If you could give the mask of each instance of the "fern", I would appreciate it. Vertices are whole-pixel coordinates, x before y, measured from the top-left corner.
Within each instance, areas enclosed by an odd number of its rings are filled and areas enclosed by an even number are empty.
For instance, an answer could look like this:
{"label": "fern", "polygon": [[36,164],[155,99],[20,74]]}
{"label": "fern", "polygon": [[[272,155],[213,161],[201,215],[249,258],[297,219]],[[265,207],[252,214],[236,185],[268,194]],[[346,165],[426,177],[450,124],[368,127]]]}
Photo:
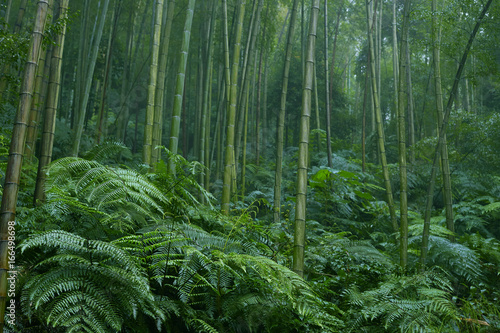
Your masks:
{"label": "fern", "polygon": [[21,252],[43,250],[52,250],[47,257],[36,264],[31,271],[32,276],[23,287],[21,303],[28,315],[35,313],[44,317],[49,325],[56,327],[66,327],[67,332],[82,331],[100,332],[119,331],[127,318],[137,317],[139,313],[155,318],[165,318],[156,305],[147,280],[139,266],[126,252],[107,242],[88,240],[68,232],[55,230],[36,235],[25,241],[20,246]]}
{"label": "fern", "polygon": [[451,285],[448,281],[440,272],[435,270],[411,276],[399,276],[393,275],[375,289],[361,292],[355,287],[346,291],[345,295],[349,303],[354,307],[351,311],[353,325],[351,331],[358,331],[363,328],[376,331],[377,323],[382,324],[386,332],[400,330],[425,332],[430,329],[436,331],[441,325],[444,319],[448,320],[457,318],[456,308],[451,300]]}

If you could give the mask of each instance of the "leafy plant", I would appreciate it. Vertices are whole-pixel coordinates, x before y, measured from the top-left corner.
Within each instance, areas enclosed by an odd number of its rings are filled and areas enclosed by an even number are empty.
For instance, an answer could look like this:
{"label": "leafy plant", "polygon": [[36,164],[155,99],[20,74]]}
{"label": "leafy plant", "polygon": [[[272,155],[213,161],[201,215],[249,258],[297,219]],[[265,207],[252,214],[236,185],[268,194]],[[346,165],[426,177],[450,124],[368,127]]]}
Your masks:
{"label": "leafy plant", "polygon": [[21,303],[24,312],[29,318],[36,317],[54,327],[65,327],[67,332],[99,332],[120,331],[126,321],[145,315],[157,320],[159,325],[164,316],[156,305],[147,280],[142,270],[128,254],[114,245],[103,241],[89,240],[61,230],[54,230],[33,236],[21,244],[21,252],[29,257],[42,259],[30,268],[30,276],[23,288]]}

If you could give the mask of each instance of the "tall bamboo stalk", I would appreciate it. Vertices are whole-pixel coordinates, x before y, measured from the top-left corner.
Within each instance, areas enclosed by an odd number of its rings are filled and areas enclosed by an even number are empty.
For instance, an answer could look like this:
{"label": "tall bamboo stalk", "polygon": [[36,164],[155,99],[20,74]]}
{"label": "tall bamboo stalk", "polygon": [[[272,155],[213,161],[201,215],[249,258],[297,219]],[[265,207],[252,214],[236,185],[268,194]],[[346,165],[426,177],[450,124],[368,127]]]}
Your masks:
{"label": "tall bamboo stalk", "polygon": [[[327,147],[327,153],[328,165],[331,169],[333,166],[332,158],[331,137],[331,113],[330,96],[331,92],[329,83],[328,50],[328,0],[324,0],[324,38],[325,48],[324,52],[325,66],[325,92],[326,114],[326,125]],[[340,18],[338,16],[337,20]]]}
{"label": "tall bamboo stalk", "polygon": [[19,33],[22,27],[22,23],[25,15],[26,10],[27,0],[21,0],[17,19],[14,28],[14,33]]}
{"label": "tall bamboo stalk", "polygon": [[[378,96],[378,91],[377,76],[375,72],[375,63],[374,46],[372,32],[372,25],[370,24],[369,1],[367,0],[366,1],[367,25],[370,57],[371,85],[372,97],[374,108],[375,117],[377,134],[378,134],[378,149],[383,171],[384,181],[386,189],[387,201],[389,208],[392,226],[394,231],[398,232],[398,228],[392,190],[386,156],[385,149],[384,135],[383,128],[381,111]],[[374,17],[373,21],[375,21]]]}
{"label": "tall bamboo stalk", "polygon": [[[430,178],[427,195],[426,209],[425,211],[420,262],[420,269],[422,272],[425,268],[425,264],[427,257],[430,229],[430,221],[433,199],[435,180],[437,169],[438,161],[444,145],[444,139],[451,110],[462,74],[472,45],[481,23],[489,8],[493,0],[489,0],[484,6],[482,11],[476,20],[476,23],[473,30],[470,35],[468,42],[464,50],[454,81],[446,107],[439,131],[438,143],[436,147]],[[435,0],[432,3],[433,12],[435,12],[436,6]],[[433,29],[433,36],[437,30]],[[432,23],[437,24],[437,21]]]}
{"label": "tall bamboo stalk", "polygon": [[280,104],[280,109],[277,122],[276,147],[276,165],[275,176],[273,209],[274,213],[274,222],[276,223],[280,222],[281,214],[281,194],[282,172],[283,151],[284,145],[284,132],[285,126],[286,106],[289,72],[292,53],[293,41],[293,37],[295,29],[295,24],[298,12],[298,8],[299,0],[294,0],[291,13],[290,24],[288,31],[284,65],[283,69],[282,88]]}
{"label": "tall bamboo stalk", "polygon": [[[177,73],[175,89],[174,102],[172,114],[171,127],[170,134],[169,149],[172,154],[177,154],[178,148],[181,112],[185,85],[184,86],[187,63],[190,39],[195,5],[196,1],[194,0],[189,0],[187,9],[180,54],[179,57],[179,65]],[[168,170],[171,175],[175,175],[176,171],[176,166],[173,159],[168,159]]]}
{"label": "tall bamboo stalk", "polygon": [[107,90],[109,83],[109,78],[111,75],[112,61],[113,47],[114,41],[116,34],[116,30],[118,22],[121,12],[121,6],[122,2],[116,2],[113,9],[111,23],[109,33],[108,44],[106,52],[105,69],[102,92],[100,100],[100,104],[98,116],[98,121],[96,131],[96,143],[99,144],[101,143],[101,137],[106,135],[107,128],[106,107],[106,102]]}
{"label": "tall bamboo stalk", "polygon": [[16,270],[15,262],[8,261],[9,257],[15,255],[15,232],[16,206],[19,188],[21,170],[29,115],[34,87],[37,65],[39,58],[43,36],[43,31],[47,15],[48,7],[52,4],[52,0],[39,0],[31,39],[21,87],[20,99],[16,115],[5,175],[2,199],[0,211],[0,333],[3,332],[7,297],[13,297],[12,293],[7,294],[8,286],[8,274],[12,278],[16,279],[15,273],[8,273]]}
{"label": "tall bamboo stalk", "polygon": [[[57,111],[61,82],[61,77],[62,59],[65,39],[66,25],[64,25],[60,33],[52,50],[51,60],[51,70],[48,88],[47,103],[45,110],[43,130],[42,131],[40,157],[38,167],[37,177],[33,202],[35,206],[46,200],[44,188],[46,176],[45,169],[51,162],[54,139]],[[64,19],[67,17],[67,13],[69,0],[62,0],[60,4],[59,17]]]}
{"label": "tall bamboo stalk", "polygon": [[[244,68],[242,78],[242,86],[241,91],[246,91],[246,87],[250,84],[250,80],[252,79],[252,75],[250,75],[252,65],[255,65],[256,55],[256,46],[257,35],[259,34],[261,13],[263,6],[263,0],[255,0],[254,4],[258,4],[254,13],[255,19],[253,23],[250,42],[247,42],[247,47],[245,51],[244,64]],[[240,92],[237,105],[237,120],[235,150],[235,155],[236,165],[238,165],[239,155],[241,147],[241,141],[243,129],[243,125],[245,105],[248,101],[246,99],[246,95]],[[245,67],[245,61],[247,62]]]}
{"label": "tall bamboo stalk", "polygon": [[397,113],[398,107],[398,84],[399,72],[398,53],[397,30],[396,7],[396,1],[398,0],[393,0],[393,21],[392,25],[393,25],[392,29],[393,35],[393,69],[394,91],[394,110],[392,113],[391,118],[395,118]]}
{"label": "tall bamboo stalk", "polygon": [[163,16],[166,16],[166,21],[163,26],[163,30],[161,33],[159,62],[158,73],[158,78],[156,87],[153,126],[152,149],[152,155],[153,171],[156,166],[156,162],[160,160],[161,156],[161,151],[155,149],[155,147],[162,144],[163,112],[164,106],[166,73],[172,24],[174,15],[175,4],[175,0],[171,0],[169,1],[165,0],[164,5]]}
{"label": "tall bamboo stalk", "polygon": [[205,59],[204,59],[206,71],[203,84],[203,91],[202,112],[200,128],[200,149],[199,160],[206,168],[205,174],[200,175],[200,183],[207,185],[207,181],[205,176],[209,174],[208,171],[209,166],[207,162],[209,154],[208,147],[209,136],[206,135],[209,133],[209,126],[207,132],[207,125],[211,116],[209,106],[211,82],[211,74],[213,58],[213,39],[216,20],[216,11],[217,5],[215,1],[212,1],[211,6],[211,15],[208,24],[208,29],[206,30],[207,36],[207,44],[205,48]]}
{"label": "tall bamboo stalk", "polygon": [[[432,12],[434,13],[432,21],[433,58],[434,76],[434,82],[436,107],[438,122],[438,128],[442,128],[444,115],[443,106],[443,102],[441,81],[440,58],[441,28],[438,24],[436,15],[437,7],[436,0],[433,0],[432,5]],[[448,229],[454,233],[454,223],[452,202],[451,179],[448,155],[446,134],[444,134],[442,139],[443,141],[440,153],[443,184],[443,197],[445,205],[446,224]],[[450,234],[449,239],[454,242],[454,236]]]}
{"label": "tall bamboo stalk", "polygon": [[307,175],[308,159],[309,129],[309,123],[311,111],[311,98],[313,86],[313,79],[315,59],[315,53],[316,31],[318,19],[319,5],[319,0],[313,0],[312,4],[307,43],[303,90],[302,97],[302,108],[300,126],[299,151],[298,161],[297,178],[296,210],[293,255],[293,271],[297,273],[300,277],[303,277],[304,271],[304,257],[306,218]]}
{"label": "tall bamboo stalk", "polygon": [[144,129],[143,156],[143,163],[149,165],[152,169],[154,163],[152,159],[153,141],[153,125],[155,113],[155,101],[156,87],[158,79],[158,64],[160,49],[161,32],[162,28],[163,15],[163,0],[156,0],[155,16],[153,32],[153,42],[151,48],[151,61],[149,71],[149,75],[148,92],[146,114]]}
{"label": "tall bamboo stalk", "polygon": [[42,119],[41,115],[43,107],[45,104],[45,96],[44,91],[46,92],[48,84],[47,85],[48,80],[44,80],[44,76],[46,68],[46,64],[50,69],[50,58],[46,59],[51,55],[50,47],[45,48],[47,49],[41,51],[35,82],[35,87],[29,119],[26,140],[25,155],[24,157],[25,161],[31,162],[32,158],[35,153],[35,148],[37,137],[38,128]]}
{"label": "tall bamboo stalk", "polygon": [[92,80],[97,58],[99,47],[103,32],[105,20],[110,0],[105,0],[100,14],[97,26],[96,34],[91,47],[91,52],[88,61],[88,66],[82,69],[82,75],[84,75],[84,81],[82,85],[82,91],[77,92],[77,94],[83,94],[77,106],[77,111],[76,113],[77,117],[74,128],[75,128],[75,135],[72,150],[72,155],[77,157],[80,147],[80,143],[83,132],[84,123],[87,105],[89,99]]}
{"label": "tall bamboo stalk", "polygon": [[410,88],[406,79],[408,71],[409,62],[407,55],[409,22],[410,4],[410,0],[404,0],[402,35],[401,42],[401,59],[399,72],[398,103],[398,155],[400,174],[400,262],[403,272],[406,271],[406,267],[408,262],[408,215],[407,192],[407,171],[406,152],[405,109],[408,105],[408,91]]}
{"label": "tall bamboo stalk", "polygon": [[232,180],[235,178],[235,168],[234,164],[235,158],[234,150],[235,128],[235,123],[237,96],[237,90],[239,63],[242,31],[246,0],[239,0],[239,8],[238,17],[236,23],[236,29],[235,40],[233,50],[233,56],[230,83],[230,91],[228,95],[229,99],[229,107],[227,115],[227,124],[226,147],[224,163],[223,190],[221,204],[221,210],[223,214],[228,215],[231,192],[231,187],[233,187],[233,191],[236,191]]}

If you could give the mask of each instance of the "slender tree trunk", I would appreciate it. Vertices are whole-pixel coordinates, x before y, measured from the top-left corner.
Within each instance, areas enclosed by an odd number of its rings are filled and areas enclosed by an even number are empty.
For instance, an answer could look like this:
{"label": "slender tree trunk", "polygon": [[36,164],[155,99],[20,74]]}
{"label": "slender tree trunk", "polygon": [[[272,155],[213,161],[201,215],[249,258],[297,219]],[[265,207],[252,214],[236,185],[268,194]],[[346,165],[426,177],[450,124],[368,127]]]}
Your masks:
{"label": "slender tree trunk", "polygon": [[393,113],[391,119],[394,119],[396,116],[398,108],[398,81],[399,73],[398,52],[397,29],[396,8],[396,4],[397,0],[393,0],[393,24],[392,22],[393,27],[392,32],[393,30],[393,66],[394,88],[394,106]]}
{"label": "slender tree trunk", "polygon": [[[436,105],[438,124],[438,128],[442,127],[444,114],[443,107],[443,103],[440,66],[440,51],[441,29],[440,24],[438,27],[438,22],[435,14],[432,21],[433,58],[434,76],[434,82]],[[446,134],[442,137],[443,143],[440,153],[443,184],[443,196],[445,204],[446,222],[447,228],[454,233],[453,209],[452,206],[451,180],[448,156]],[[432,5],[432,12],[436,14],[437,8],[437,1],[433,0]],[[454,236],[449,236],[450,240],[454,242]]]}
{"label": "slender tree trunk", "polygon": [[[51,64],[51,70],[48,88],[47,103],[45,111],[44,122],[42,134],[40,157],[38,167],[34,198],[34,205],[38,205],[45,200],[45,193],[44,188],[46,176],[45,172],[45,168],[50,164],[52,157],[57,110],[59,99],[61,77],[62,59],[65,39],[66,25],[64,25],[56,41],[52,51]],[[68,0],[62,0],[60,4],[59,14],[59,18],[67,18]]]}
{"label": "slender tree trunk", "polygon": [[158,77],[155,94],[155,100],[153,124],[152,151],[152,155],[153,171],[156,167],[156,163],[161,159],[161,151],[155,149],[155,147],[162,144],[163,112],[164,107],[165,87],[166,72],[167,66],[169,45],[175,6],[175,0],[169,0],[171,1],[164,0],[163,16],[166,16],[165,24],[163,25],[163,29],[161,33],[160,44],[161,49],[160,49],[158,73]]}
{"label": "slender tree trunk", "polygon": [[[444,145],[444,139],[451,110],[462,74],[464,68],[472,45],[483,18],[486,14],[493,0],[489,0],[484,6],[482,11],[476,20],[476,23],[472,32],[471,33],[460,62],[450,94],[439,131],[438,143],[435,151],[428,189],[423,231],[420,264],[420,269],[422,272],[425,268],[425,264],[427,257],[430,229],[430,222],[433,199],[434,188],[438,162],[439,157]],[[435,22],[433,19],[433,36],[436,37],[437,33],[437,19],[434,15]],[[436,0],[433,0],[432,5],[433,12],[435,13],[436,7]]]}
{"label": "slender tree trunk", "polygon": [[153,40],[151,52],[151,61],[149,71],[149,77],[148,92],[146,114],[144,129],[143,158],[143,163],[148,165],[154,169],[154,164],[157,162],[152,160],[153,140],[153,132],[155,112],[155,101],[156,87],[158,80],[158,65],[160,50],[161,33],[163,17],[163,0],[156,0],[155,16],[153,32]]}
{"label": "slender tree trunk", "polygon": [[8,25],[10,20],[10,15],[12,7],[12,0],[8,0],[5,12],[4,20],[5,20],[6,25],[2,27],[0,27],[2,29],[8,29]]}
{"label": "slender tree trunk", "polygon": [[237,109],[239,113],[237,114],[238,122],[236,129],[236,138],[235,153],[236,167],[238,164],[241,143],[245,105],[248,101],[245,97],[246,95],[241,92],[246,91],[246,87],[250,84],[251,77],[250,73],[252,64],[254,63],[256,51],[256,47],[255,47],[260,28],[260,16],[263,5],[263,0],[256,0],[254,4],[258,1],[258,5],[253,14],[251,27],[252,33],[249,37],[251,42],[247,42],[247,47],[245,51],[244,63],[243,66],[242,87],[238,100]]}
{"label": "slender tree trunk", "polygon": [[33,98],[27,132],[25,152],[24,160],[30,162],[35,152],[38,128],[40,124],[42,110],[45,103],[45,96],[43,93],[44,89],[46,92],[46,88],[43,84],[48,82],[44,78],[46,64],[50,69],[50,57],[47,62],[46,60],[50,55],[50,46],[46,49],[41,51],[40,57],[38,65]]}
{"label": "slender tree trunk", "polygon": [[363,106],[362,127],[362,139],[361,137],[362,143],[362,171],[365,172],[366,166],[366,110],[367,104],[368,86],[369,82],[368,80],[369,76],[370,58],[370,54],[368,54],[367,69],[365,73],[364,95],[363,100]]}
{"label": "slender tree trunk", "polygon": [[[189,0],[184,28],[181,50],[180,54],[178,71],[176,81],[174,103],[172,115],[170,136],[169,149],[172,154],[177,154],[181,111],[185,85],[184,85],[190,39],[192,25],[195,5],[196,0]],[[176,166],[174,161],[171,157],[168,161],[168,170],[171,175],[176,175]]]}
{"label": "slender tree trunk", "polygon": [[26,10],[27,0],[21,0],[18,15],[14,28],[14,33],[19,33],[22,27],[22,23],[25,15]]}
{"label": "slender tree trunk", "polygon": [[374,49],[372,31],[369,18],[369,2],[366,0],[367,20],[368,39],[369,41],[370,62],[372,95],[375,113],[376,126],[378,137],[378,144],[379,156],[381,161],[383,172],[387,198],[391,219],[392,226],[395,232],[399,229],[397,224],[396,215],[389,173],[386,157],[385,148],[382,118],[378,96],[377,77],[375,71]]}
{"label": "slender tree trunk", "polygon": [[344,1],[342,0],[340,4],[340,6],[337,13],[337,19],[336,21],[334,37],[332,54],[331,67],[330,73],[329,84],[330,98],[334,99],[333,98],[333,81],[334,83],[335,62],[336,50],[338,37],[340,20],[343,9]]}
{"label": "slender tree trunk", "polygon": [[128,125],[129,115],[129,107],[127,97],[130,83],[129,82],[129,78],[131,70],[132,44],[133,46],[133,24],[132,24],[135,11],[130,11],[128,18],[129,22],[131,22],[127,28],[126,47],[126,56],[123,69],[122,78],[121,77],[122,83],[120,97],[120,110],[117,116],[116,127],[116,137],[118,141],[125,143],[125,138]]}
{"label": "slender tree trunk", "polygon": [[410,87],[407,83],[406,76],[409,71],[409,59],[406,55],[408,52],[408,35],[410,7],[410,0],[404,0],[404,7],[401,46],[401,54],[400,59],[402,59],[399,70],[398,107],[398,138],[399,154],[398,154],[400,174],[400,264],[404,273],[406,270],[408,259],[408,218],[407,195],[407,173],[406,150],[405,114],[405,107],[407,107],[409,102],[408,94]]}
{"label": "slender tree trunk", "polygon": [[[211,59],[209,69],[209,75],[210,77],[209,82],[208,97],[209,95],[208,102],[208,117],[207,115],[205,134],[206,135],[205,142],[205,152],[206,150],[204,164],[206,168],[204,180],[204,186],[207,191],[209,190],[210,181],[211,175],[211,171],[210,144],[210,140],[211,136],[210,133],[211,127],[211,123],[212,95],[212,91],[213,87],[212,83],[213,77],[213,61]],[[217,4],[213,5],[217,7]],[[215,15],[214,18],[215,21]]]}
{"label": "slender tree trunk", "polygon": [[265,50],[261,49],[259,63],[258,75],[257,92],[256,118],[255,131],[256,129],[255,138],[255,147],[256,165],[259,166],[260,162],[260,143],[261,145],[260,139],[261,107],[261,103],[262,81],[262,76],[263,54]]}
{"label": "slender tree trunk", "polygon": [[274,191],[274,222],[279,224],[281,217],[281,194],[282,172],[283,151],[284,145],[284,136],[286,107],[286,102],[288,83],[290,65],[292,54],[293,38],[295,27],[295,23],[297,16],[299,0],[294,0],[292,10],[289,29],[288,32],[283,73],[281,98],[280,103],[280,109],[277,122],[276,147],[276,165]]}
{"label": "slender tree trunk", "polygon": [[[230,92],[228,93],[229,103],[229,107],[227,117],[227,123],[226,146],[224,165],[223,190],[221,204],[221,210],[223,214],[228,215],[229,213],[229,206],[231,193],[232,181],[235,170],[234,162],[235,158],[234,154],[235,124],[236,107],[237,99],[237,90],[239,63],[242,31],[246,0],[239,0],[239,8],[238,17],[236,23],[236,31],[233,52],[233,56],[231,72],[230,85]],[[224,45],[227,49],[227,38]],[[237,190],[234,187],[233,192]],[[227,69],[230,66],[226,65]],[[227,29],[227,23],[225,23],[226,27]]]}
{"label": "slender tree trunk", "polygon": [[107,88],[109,84],[109,80],[112,64],[112,56],[114,40],[116,35],[116,31],[118,20],[120,16],[121,12],[121,6],[122,2],[116,2],[113,10],[112,17],[109,34],[108,45],[106,54],[105,69],[105,73],[104,77],[102,93],[101,98],[101,104],[98,117],[97,132],[97,138],[96,143],[99,144],[101,143],[101,137],[106,133],[107,123],[106,110],[106,100]]}
{"label": "slender tree trunk", "polygon": [[245,177],[246,173],[246,151],[247,147],[248,113],[249,105],[248,100],[249,90],[250,86],[247,86],[247,88],[246,95],[247,95],[246,99],[247,101],[245,105],[244,120],[244,124],[243,145],[242,158],[241,179],[241,193],[242,197],[241,200],[244,201],[246,188],[246,181]]}
{"label": "slender tree trunk", "polygon": [[412,89],[411,65],[411,61],[409,45],[408,39],[407,38],[406,46],[407,68],[407,92],[408,108],[408,133],[410,152],[409,156],[410,158],[410,164],[414,166],[415,160],[415,152],[414,148],[415,142],[415,132],[414,109],[414,103]]}
{"label": "slender tree trunk", "polygon": [[265,149],[267,145],[269,136],[268,135],[269,125],[267,107],[267,100],[268,80],[269,58],[268,51],[269,47],[266,47],[265,55],[264,72],[264,83],[263,94],[262,117],[262,145]]}
{"label": "slender tree trunk", "polygon": [[318,131],[317,135],[318,147],[318,151],[322,151],[322,146],[320,130],[321,130],[321,123],[319,109],[318,87],[317,78],[317,64],[316,62],[314,67],[313,74],[313,88],[314,100],[314,104],[316,123],[316,127]]}
{"label": "slender tree trunk", "polygon": [[[325,66],[325,94],[326,116],[326,127],[327,145],[327,149],[328,167],[333,168],[332,156],[331,139],[331,113],[330,98],[331,91],[329,85],[328,50],[328,0],[324,0],[324,38],[325,48],[324,52]],[[336,19],[339,20],[339,17]],[[338,30],[338,24],[337,27]]]}
{"label": "slender tree trunk", "polygon": [[213,39],[216,21],[216,9],[217,5],[214,0],[211,5],[211,15],[208,26],[207,33],[207,45],[205,48],[205,59],[204,59],[206,71],[203,84],[203,99],[200,136],[200,150],[199,159],[200,163],[204,164],[206,168],[205,174],[202,174],[200,179],[202,183],[207,183],[204,185],[208,186],[208,181],[204,177],[209,174],[208,171],[209,167],[208,160],[209,150],[208,152],[209,135],[210,129],[207,125],[211,116],[209,105],[211,82],[211,73],[213,60]]}
{"label": "slender tree trunk", "polygon": [[73,142],[72,153],[73,156],[78,156],[81,138],[83,133],[84,124],[86,113],[87,105],[89,98],[93,75],[95,67],[101,39],[104,28],[105,19],[110,0],[105,0],[100,15],[96,35],[92,45],[90,57],[88,60],[88,67],[83,70],[82,75],[86,75],[82,91],[77,92],[77,94],[83,95],[77,108],[78,112],[76,112],[78,118],[77,119],[75,125],[75,137]]}
{"label": "slender tree trunk", "polygon": [[316,31],[318,19],[319,5],[319,0],[313,0],[312,4],[307,47],[304,82],[302,98],[302,110],[300,126],[300,137],[298,163],[297,181],[296,209],[293,260],[293,271],[297,273],[302,278],[304,274],[304,257],[306,217],[307,173],[308,152],[309,132],[309,124],[311,109],[311,97],[313,86],[313,79],[315,59],[315,53]]}
{"label": "slender tree trunk", "polygon": [[[34,88],[37,65],[39,58],[43,36],[43,31],[46,21],[48,8],[53,2],[49,0],[39,0],[31,39],[21,88],[20,99],[16,115],[5,175],[2,199],[0,213],[0,332],[3,332],[7,297],[9,271],[15,271],[15,262],[8,260],[10,255],[11,257],[15,251],[15,242],[12,240],[15,233],[16,205],[17,201],[25,142],[29,116]],[[15,274],[9,277],[16,279]]]}

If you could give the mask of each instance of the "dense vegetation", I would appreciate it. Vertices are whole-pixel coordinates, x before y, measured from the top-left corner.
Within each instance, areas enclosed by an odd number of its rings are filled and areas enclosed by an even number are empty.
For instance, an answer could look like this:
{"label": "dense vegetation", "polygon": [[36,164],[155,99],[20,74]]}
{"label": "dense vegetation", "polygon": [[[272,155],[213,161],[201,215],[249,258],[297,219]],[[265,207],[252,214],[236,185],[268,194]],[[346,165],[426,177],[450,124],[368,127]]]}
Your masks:
{"label": "dense vegetation", "polygon": [[[363,1],[229,0],[225,1],[159,0],[70,1],[66,0],[31,2],[20,0],[0,3],[0,170],[2,202],[0,251],[8,241],[4,216],[15,218],[15,321],[6,311],[2,330],[9,332],[500,332],[500,110],[499,3],[471,0],[433,1]],[[32,92],[26,83],[38,27],[44,31]],[[304,269],[297,270],[298,225],[305,214]],[[34,95],[27,105],[30,116],[25,135],[17,136],[25,95]],[[439,133],[447,103],[451,106],[443,151],[438,147]],[[435,191],[428,192],[436,152],[449,160],[439,160]],[[13,159],[24,155],[16,189],[12,191]],[[0,266],[0,296],[5,283],[5,266]],[[304,197],[300,197],[301,172],[306,176]],[[49,19],[40,19],[40,8],[47,5]],[[462,63],[468,41],[472,41],[471,51]],[[439,103],[437,86],[442,87],[443,102]],[[313,68],[304,59],[315,59]],[[13,199],[13,212],[6,208]]]}

